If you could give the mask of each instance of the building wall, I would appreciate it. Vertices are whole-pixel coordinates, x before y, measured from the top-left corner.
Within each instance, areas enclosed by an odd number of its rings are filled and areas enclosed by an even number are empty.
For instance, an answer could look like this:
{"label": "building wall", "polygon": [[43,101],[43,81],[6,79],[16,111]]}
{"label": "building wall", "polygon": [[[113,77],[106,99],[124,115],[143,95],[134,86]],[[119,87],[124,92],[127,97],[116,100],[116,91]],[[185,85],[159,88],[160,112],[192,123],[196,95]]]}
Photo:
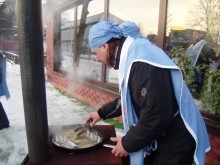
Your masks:
{"label": "building wall", "polygon": [[3,50],[4,48],[4,51],[9,51],[14,53],[18,53],[19,51],[19,45],[17,40],[11,40],[7,39],[3,41],[1,39],[0,44],[0,50]]}
{"label": "building wall", "polygon": [[211,150],[206,154],[206,161],[207,165],[220,165],[220,133],[219,129],[217,133],[213,128],[208,128],[208,133],[211,146]]}

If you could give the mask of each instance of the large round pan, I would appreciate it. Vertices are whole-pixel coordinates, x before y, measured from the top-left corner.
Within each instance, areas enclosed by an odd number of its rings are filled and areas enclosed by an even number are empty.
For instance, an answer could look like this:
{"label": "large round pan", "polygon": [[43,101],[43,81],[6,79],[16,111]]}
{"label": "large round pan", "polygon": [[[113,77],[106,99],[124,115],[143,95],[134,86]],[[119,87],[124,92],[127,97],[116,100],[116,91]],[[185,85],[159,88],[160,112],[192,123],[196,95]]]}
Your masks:
{"label": "large round pan", "polygon": [[51,134],[51,140],[54,146],[61,151],[70,153],[75,152],[86,152],[96,148],[102,144],[105,138],[105,134],[100,130],[98,128],[92,127],[92,128],[86,125],[76,124],[78,125],[74,125],[64,126],[56,129],[52,129]]}

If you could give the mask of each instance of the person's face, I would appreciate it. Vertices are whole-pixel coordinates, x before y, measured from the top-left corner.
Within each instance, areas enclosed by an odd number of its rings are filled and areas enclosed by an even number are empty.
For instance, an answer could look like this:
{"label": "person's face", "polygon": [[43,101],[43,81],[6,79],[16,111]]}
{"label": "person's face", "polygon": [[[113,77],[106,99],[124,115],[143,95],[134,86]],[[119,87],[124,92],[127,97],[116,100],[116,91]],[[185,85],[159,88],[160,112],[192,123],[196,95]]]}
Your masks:
{"label": "person's face", "polygon": [[118,42],[110,42],[112,43],[107,43],[103,44],[103,45],[92,52],[92,53],[96,55],[96,60],[105,64],[109,66],[110,67],[114,67],[115,63],[116,47],[117,49]]}
{"label": "person's face", "polygon": [[96,54],[96,60],[105,64],[108,65],[107,57],[109,53],[108,50],[108,44],[107,43],[103,44],[103,45],[92,52],[95,56]]}

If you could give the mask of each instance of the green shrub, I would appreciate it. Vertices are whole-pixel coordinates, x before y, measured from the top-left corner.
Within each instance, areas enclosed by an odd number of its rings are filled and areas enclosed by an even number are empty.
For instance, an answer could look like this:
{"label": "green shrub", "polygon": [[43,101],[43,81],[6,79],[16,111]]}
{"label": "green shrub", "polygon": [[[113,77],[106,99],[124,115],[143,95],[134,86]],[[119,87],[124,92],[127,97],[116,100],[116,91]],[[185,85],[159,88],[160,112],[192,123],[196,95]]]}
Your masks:
{"label": "green shrub", "polygon": [[205,107],[205,111],[209,112],[216,115],[220,115],[220,70],[218,70],[214,72],[207,72],[205,77],[206,77],[204,84],[203,91],[201,97],[203,103]]}
{"label": "green shrub", "polygon": [[183,47],[179,46],[174,46],[171,51],[171,57],[172,59],[177,65],[181,70],[183,75],[184,80],[193,96],[194,97],[198,97],[198,93],[196,93],[195,76],[195,74],[192,66],[191,65],[191,56],[186,55],[185,50]]}

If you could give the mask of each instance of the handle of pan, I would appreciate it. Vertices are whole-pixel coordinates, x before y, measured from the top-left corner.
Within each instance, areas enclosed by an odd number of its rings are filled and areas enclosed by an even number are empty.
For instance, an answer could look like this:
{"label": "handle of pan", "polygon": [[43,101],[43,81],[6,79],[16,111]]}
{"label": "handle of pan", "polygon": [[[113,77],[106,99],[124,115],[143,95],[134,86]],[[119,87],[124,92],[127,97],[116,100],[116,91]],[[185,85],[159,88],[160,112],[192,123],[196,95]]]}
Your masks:
{"label": "handle of pan", "polygon": [[116,145],[110,144],[105,144],[107,143],[103,144],[104,147],[111,148],[113,149],[115,146]]}

